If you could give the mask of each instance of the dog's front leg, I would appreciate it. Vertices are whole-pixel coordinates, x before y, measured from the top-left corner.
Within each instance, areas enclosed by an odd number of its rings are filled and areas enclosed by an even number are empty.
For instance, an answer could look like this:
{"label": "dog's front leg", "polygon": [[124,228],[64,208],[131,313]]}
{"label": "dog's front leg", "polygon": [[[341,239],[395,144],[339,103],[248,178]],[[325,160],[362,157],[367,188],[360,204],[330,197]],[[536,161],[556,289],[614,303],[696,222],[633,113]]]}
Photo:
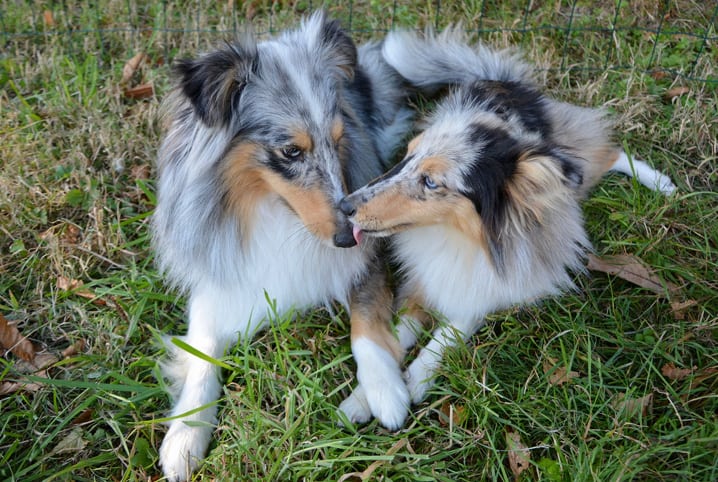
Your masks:
{"label": "dog's front leg", "polygon": [[383,269],[376,267],[355,290],[351,304],[351,330],[352,350],[357,366],[357,377],[359,384],[353,393],[339,407],[352,422],[364,423],[373,415],[387,428],[395,430],[402,426],[407,415],[409,407],[409,394],[403,379],[400,364],[403,359],[404,352],[390,327],[392,316],[392,295],[386,283],[386,278]]}
{"label": "dog's front leg", "polygon": [[[187,480],[205,456],[216,423],[217,401],[221,392],[221,375],[219,366],[168,342],[170,357],[162,365],[165,376],[173,382],[174,404],[170,415],[178,418],[171,420],[160,449],[160,461],[165,477],[171,481]],[[230,343],[236,341],[238,332],[246,331],[237,328],[235,321],[238,314],[233,302],[237,297],[215,288],[204,287],[192,293],[189,300],[189,321],[188,334],[181,339],[192,348],[214,359],[221,357]]]}
{"label": "dog's front leg", "polygon": [[434,384],[436,372],[440,366],[445,350],[450,347],[455,346],[460,340],[465,341],[477,331],[483,324],[483,320],[479,321],[469,318],[462,320],[455,319],[447,321],[434,331],[432,339],[420,351],[416,358],[407,368],[404,375],[411,398],[412,403],[417,404],[423,401],[429,388]]}

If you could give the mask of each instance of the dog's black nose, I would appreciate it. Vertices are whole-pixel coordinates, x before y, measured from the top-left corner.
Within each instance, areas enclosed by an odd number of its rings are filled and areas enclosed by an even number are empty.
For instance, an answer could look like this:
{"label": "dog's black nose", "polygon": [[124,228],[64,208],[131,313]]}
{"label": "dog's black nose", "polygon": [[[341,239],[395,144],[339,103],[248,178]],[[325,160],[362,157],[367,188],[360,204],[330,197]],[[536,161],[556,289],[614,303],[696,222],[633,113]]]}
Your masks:
{"label": "dog's black nose", "polygon": [[334,234],[333,239],[334,243],[336,247],[347,248],[355,246],[357,243],[354,237],[352,226],[351,224],[347,223],[347,225],[341,228]]}
{"label": "dog's black nose", "polygon": [[352,203],[345,197],[340,201],[339,206],[340,211],[345,215],[349,217],[353,216],[356,212],[356,209]]}

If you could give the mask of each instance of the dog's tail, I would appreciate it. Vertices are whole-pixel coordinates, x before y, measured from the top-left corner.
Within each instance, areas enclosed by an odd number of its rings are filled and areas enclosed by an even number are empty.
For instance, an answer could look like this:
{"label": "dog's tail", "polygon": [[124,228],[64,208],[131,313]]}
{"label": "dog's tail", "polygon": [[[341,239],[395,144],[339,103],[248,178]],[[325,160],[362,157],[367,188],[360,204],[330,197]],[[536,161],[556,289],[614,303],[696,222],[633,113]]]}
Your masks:
{"label": "dog's tail", "polygon": [[474,46],[470,46],[460,24],[436,34],[433,30],[428,30],[422,34],[411,31],[393,31],[388,34],[383,45],[383,54],[387,62],[415,87],[430,93],[445,86],[481,80],[533,82],[532,67],[523,61],[517,53],[509,50],[495,50],[480,44]]}
{"label": "dog's tail", "polygon": [[622,151],[616,161],[608,171],[618,172],[634,178],[640,183],[652,190],[659,191],[665,195],[669,195],[676,191],[676,186],[668,176],[653,168],[644,161],[634,157],[632,158]]}

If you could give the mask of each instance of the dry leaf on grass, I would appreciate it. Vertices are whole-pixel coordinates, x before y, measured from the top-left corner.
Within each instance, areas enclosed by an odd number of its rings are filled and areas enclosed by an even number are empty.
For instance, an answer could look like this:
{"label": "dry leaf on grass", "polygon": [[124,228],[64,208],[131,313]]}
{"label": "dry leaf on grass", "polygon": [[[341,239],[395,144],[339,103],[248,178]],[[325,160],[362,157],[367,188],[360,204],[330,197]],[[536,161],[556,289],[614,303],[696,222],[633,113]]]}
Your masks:
{"label": "dry leaf on grass", "polygon": [[149,83],[144,83],[131,88],[124,90],[124,96],[131,99],[143,99],[151,97],[154,95],[153,85]]}
{"label": "dry leaf on grass", "polygon": [[455,405],[446,400],[445,399],[440,408],[440,412],[439,423],[444,426],[449,425],[456,426],[461,424],[466,419],[465,406],[461,405]]}
{"label": "dry leaf on grass", "polygon": [[43,15],[43,20],[46,27],[53,27],[55,26],[55,22],[54,17],[52,11],[48,10],[44,10]]}
{"label": "dry leaf on grass", "polygon": [[675,319],[676,320],[681,321],[686,319],[686,312],[688,309],[698,305],[697,301],[691,299],[683,301],[676,301],[671,303],[671,310]]}
{"label": "dry leaf on grass", "polygon": [[97,295],[88,289],[83,287],[82,281],[68,278],[64,276],[58,276],[56,283],[57,288],[63,291],[71,291],[75,295],[95,301],[100,301],[100,303],[95,303],[104,305],[106,303],[99,299]]}
{"label": "dry leaf on grass", "polygon": [[510,467],[516,481],[522,473],[530,467],[530,452],[526,446],[522,442],[519,433],[507,428],[505,432],[507,446],[508,448],[508,458]]}
{"label": "dry leaf on grass", "polygon": [[639,258],[630,254],[600,257],[589,254],[587,267],[591,270],[605,273],[617,276],[636,285],[650,290],[661,295],[665,295],[666,293],[673,294],[678,291],[678,287],[669,282],[665,282],[659,277]]}
{"label": "dry leaf on grass", "polygon": [[[344,482],[356,479],[362,481],[370,480],[374,471],[382,465],[391,461],[389,460],[377,460],[367,467],[364,471],[347,473],[341,476],[338,480],[338,482]],[[408,445],[408,439],[404,438],[399,440],[387,451],[386,455],[391,456],[395,454],[404,447]]]}
{"label": "dry leaf on grass", "polygon": [[123,70],[122,77],[120,83],[124,84],[130,81],[133,76],[144,62],[149,60],[149,57],[144,53],[140,52],[135,55],[123,66]]}
{"label": "dry leaf on grass", "polygon": [[613,406],[618,412],[623,414],[627,419],[638,415],[645,415],[652,402],[653,394],[651,393],[639,398],[626,398],[626,393],[620,393],[612,403]]}
{"label": "dry leaf on grass", "polygon": [[82,450],[88,443],[84,438],[84,430],[79,427],[74,427],[64,438],[57,443],[50,452],[50,455],[54,455],[64,453],[76,453]]}
{"label": "dry leaf on grass", "polygon": [[551,357],[547,357],[542,364],[543,368],[544,374],[548,374],[550,385],[559,386],[570,381],[572,379],[581,376],[577,371],[568,371],[565,366],[559,366],[557,360]]}
{"label": "dry leaf on grass", "polygon": [[689,368],[680,368],[676,367],[674,363],[666,363],[661,369],[661,373],[667,378],[673,380],[681,380],[691,375],[696,368],[697,367]]}
{"label": "dry leaf on grass", "polygon": [[28,361],[32,360],[35,356],[35,349],[32,343],[20,333],[15,324],[12,324],[0,313],[0,346],[5,349],[10,351],[21,359]]}
{"label": "dry leaf on grass", "polygon": [[665,92],[663,96],[665,100],[670,101],[677,97],[683,96],[684,95],[690,93],[690,88],[686,86],[679,86],[670,89]]}

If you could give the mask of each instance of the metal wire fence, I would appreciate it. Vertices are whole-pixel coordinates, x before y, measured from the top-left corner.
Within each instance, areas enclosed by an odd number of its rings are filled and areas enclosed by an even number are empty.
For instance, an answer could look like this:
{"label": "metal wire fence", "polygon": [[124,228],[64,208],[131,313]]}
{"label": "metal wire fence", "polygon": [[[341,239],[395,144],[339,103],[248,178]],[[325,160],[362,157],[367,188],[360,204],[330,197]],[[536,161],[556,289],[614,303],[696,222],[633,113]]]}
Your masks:
{"label": "metal wire fence", "polygon": [[546,2],[535,0],[473,0],[462,2],[431,0],[412,2],[397,0],[350,0],[335,2],[289,1],[186,0],[146,2],[138,0],[26,1],[4,0],[0,15],[0,40],[3,45],[2,57],[20,56],[49,47],[61,49],[71,56],[96,55],[102,58],[126,58],[128,52],[141,51],[155,54],[165,61],[235,35],[250,20],[259,35],[274,32],[297,22],[301,15],[323,6],[359,39],[378,38],[389,29],[431,26],[439,30],[456,21],[481,39],[539,49],[551,47],[548,69],[592,74],[609,70],[634,71],[710,84],[718,84],[715,66],[718,62],[716,23],[718,15],[718,2],[714,0],[557,0]]}

